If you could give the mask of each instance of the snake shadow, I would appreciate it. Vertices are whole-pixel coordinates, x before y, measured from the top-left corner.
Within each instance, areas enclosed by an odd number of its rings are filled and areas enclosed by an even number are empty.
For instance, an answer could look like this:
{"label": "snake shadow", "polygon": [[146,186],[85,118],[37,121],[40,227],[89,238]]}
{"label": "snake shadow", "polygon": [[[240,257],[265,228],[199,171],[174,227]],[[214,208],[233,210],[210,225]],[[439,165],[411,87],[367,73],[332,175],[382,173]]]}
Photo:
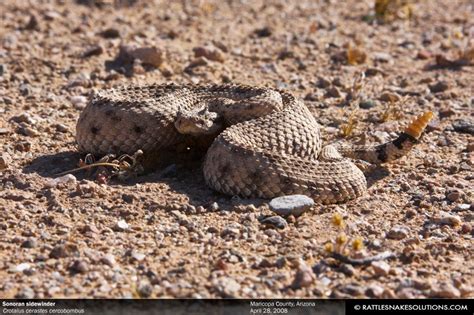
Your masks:
{"label": "snake shadow", "polygon": [[[147,170],[144,174],[137,176],[130,177],[126,179],[111,178],[107,185],[126,188],[137,184],[164,183],[169,187],[169,190],[189,197],[189,204],[195,206],[208,206],[217,201],[221,210],[231,210],[236,204],[243,205],[252,204],[258,206],[266,201],[262,199],[242,199],[222,194],[209,188],[205,182],[202,170],[203,157],[198,156],[194,156],[192,160],[167,160],[166,163],[152,169]],[[69,171],[77,168],[78,162],[84,155],[76,151],[65,151],[57,153],[44,155],[37,157],[23,167],[23,173],[27,174],[34,173],[46,178],[56,178],[60,173]],[[72,173],[78,180],[86,179],[95,181],[95,171],[89,172],[85,170]]]}
{"label": "snake shadow", "polygon": [[35,158],[27,165],[23,167],[23,172],[27,174],[36,173],[41,176],[51,178],[56,177],[56,175],[62,172],[70,170],[76,168],[79,160],[82,157],[80,153],[73,151],[65,151],[57,153],[44,155]]}
{"label": "snake shadow", "polygon": [[[252,204],[256,206],[260,205],[268,200],[254,198],[256,199],[246,199],[224,195],[209,188],[204,179],[202,170],[203,156],[194,156],[192,160],[168,160],[166,165],[149,170],[144,174],[139,176],[131,177],[125,180],[113,179],[109,180],[109,185],[126,187],[138,184],[157,183],[164,183],[168,185],[170,190],[180,194],[186,195],[189,199],[189,204],[196,206],[204,205],[205,206],[217,201],[221,209],[226,210],[230,210],[237,204],[244,205]],[[57,177],[57,174],[71,170],[77,167],[79,161],[84,155],[76,151],[65,151],[61,152],[37,157],[27,165],[23,167],[23,173],[36,173],[43,177],[52,178]],[[365,173],[368,187],[390,175],[390,172],[382,166],[377,166]],[[94,177],[86,171],[80,171],[73,174],[79,180],[85,179],[94,180]]]}

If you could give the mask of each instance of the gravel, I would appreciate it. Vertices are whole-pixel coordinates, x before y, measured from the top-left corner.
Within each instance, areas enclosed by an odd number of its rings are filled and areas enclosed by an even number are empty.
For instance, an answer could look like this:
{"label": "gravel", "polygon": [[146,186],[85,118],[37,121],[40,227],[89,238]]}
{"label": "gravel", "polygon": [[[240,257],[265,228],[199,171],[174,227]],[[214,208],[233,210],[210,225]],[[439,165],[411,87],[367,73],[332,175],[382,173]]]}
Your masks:
{"label": "gravel", "polygon": [[[439,1],[435,7],[428,1],[416,1],[408,29],[402,20],[371,24],[358,17],[373,15],[373,2],[306,1],[282,2],[244,1],[239,4],[208,0],[201,6],[182,7],[181,1],[164,1],[161,6],[145,1],[130,1],[130,5],[90,7],[71,1],[56,1],[53,7],[43,1],[0,1],[2,15],[0,124],[0,286],[3,298],[147,298],[298,298],[359,297],[388,298],[473,297],[469,251],[472,246],[473,198],[472,187],[472,67],[454,69],[433,67],[437,55],[455,58],[457,49],[450,30],[460,27],[458,12],[469,12],[470,1]],[[415,116],[431,109],[438,117],[406,158],[366,171],[369,191],[360,198],[341,205],[317,205],[301,202],[276,212],[269,208],[270,200],[234,198],[214,192],[205,184],[201,167],[202,157],[190,149],[188,162],[158,151],[166,160],[157,171],[125,180],[107,176],[108,167],[97,167],[63,176],[54,175],[100,159],[78,151],[75,139],[75,123],[94,91],[119,85],[172,83],[183,84],[237,83],[282,88],[302,99],[320,124],[324,143],[336,141],[361,144],[379,143],[398,134]],[[344,264],[327,255],[325,244],[335,241],[343,229],[349,240],[360,237],[366,247],[356,253],[347,245],[349,257],[364,258],[388,251],[397,255],[384,263],[391,265],[387,275],[375,276],[375,267]],[[358,66],[346,63],[349,45],[366,56]],[[354,79],[361,70],[366,76],[358,98],[353,90]],[[355,124],[351,135],[343,139],[340,129],[351,119]],[[402,99],[393,103],[378,100],[384,93],[395,94]],[[331,224],[334,213],[343,215],[344,228]],[[29,268],[14,270],[22,264],[28,264]],[[313,272],[304,266],[315,266]]]}

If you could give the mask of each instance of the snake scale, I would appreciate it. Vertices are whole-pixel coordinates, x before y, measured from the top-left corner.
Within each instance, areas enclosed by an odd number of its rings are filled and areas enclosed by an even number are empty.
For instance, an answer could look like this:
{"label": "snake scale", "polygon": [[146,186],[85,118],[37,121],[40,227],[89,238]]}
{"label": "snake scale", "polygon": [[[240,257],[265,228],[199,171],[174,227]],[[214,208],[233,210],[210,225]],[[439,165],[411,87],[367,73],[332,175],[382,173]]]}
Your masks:
{"label": "snake scale", "polygon": [[318,123],[302,101],[288,93],[278,90],[240,85],[181,85],[171,84],[161,85],[156,84],[144,86],[128,86],[99,91],[91,99],[78,120],[76,138],[80,151],[96,155],[115,154],[131,154],[141,149],[145,155],[159,157],[161,152],[191,143],[204,145],[207,150],[203,166],[203,172],[206,183],[215,190],[225,194],[246,197],[272,198],[277,196],[293,194],[304,194],[321,203],[341,203],[362,195],[367,189],[365,175],[351,160],[359,159],[374,163],[389,162],[404,155],[414,146],[431,117],[431,111],[420,116],[395,140],[378,145],[337,147],[333,145],[323,146]]}

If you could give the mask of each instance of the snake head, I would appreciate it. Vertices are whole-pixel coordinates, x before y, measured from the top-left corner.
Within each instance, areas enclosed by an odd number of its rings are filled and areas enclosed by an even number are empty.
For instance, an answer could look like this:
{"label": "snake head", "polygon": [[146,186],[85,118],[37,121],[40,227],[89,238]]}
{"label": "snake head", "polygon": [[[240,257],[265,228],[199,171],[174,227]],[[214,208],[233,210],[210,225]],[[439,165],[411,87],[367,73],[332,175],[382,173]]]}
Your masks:
{"label": "snake head", "polygon": [[219,114],[215,112],[211,112],[206,108],[195,111],[179,111],[176,119],[174,123],[175,127],[179,133],[189,135],[195,136],[210,135],[216,134],[224,129],[222,120]]}

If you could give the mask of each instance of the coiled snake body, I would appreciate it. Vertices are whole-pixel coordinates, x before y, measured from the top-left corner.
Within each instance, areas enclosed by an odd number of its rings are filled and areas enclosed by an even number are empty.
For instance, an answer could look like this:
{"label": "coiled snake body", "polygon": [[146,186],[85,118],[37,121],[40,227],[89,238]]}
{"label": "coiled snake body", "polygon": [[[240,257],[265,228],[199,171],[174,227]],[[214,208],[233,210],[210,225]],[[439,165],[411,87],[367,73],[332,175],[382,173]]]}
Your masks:
{"label": "coiled snake body", "polygon": [[134,86],[100,91],[91,100],[80,116],[77,126],[77,142],[81,151],[100,155],[111,153],[120,154],[131,154],[141,149],[145,154],[159,156],[161,151],[203,138],[212,140],[204,161],[203,170],[205,181],[212,188],[225,194],[249,197],[271,198],[282,195],[295,194],[305,194],[322,203],[333,203],[344,202],[362,195],[367,190],[365,176],[350,159],[360,159],[375,163],[387,162],[404,155],[415,143],[431,117],[430,113],[420,116],[394,141],[375,146],[337,148],[331,145],[323,147],[318,123],[302,101],[287,93],[271,89],[237,85],[219,85],[201,86],[168,84],[164,85]]}

